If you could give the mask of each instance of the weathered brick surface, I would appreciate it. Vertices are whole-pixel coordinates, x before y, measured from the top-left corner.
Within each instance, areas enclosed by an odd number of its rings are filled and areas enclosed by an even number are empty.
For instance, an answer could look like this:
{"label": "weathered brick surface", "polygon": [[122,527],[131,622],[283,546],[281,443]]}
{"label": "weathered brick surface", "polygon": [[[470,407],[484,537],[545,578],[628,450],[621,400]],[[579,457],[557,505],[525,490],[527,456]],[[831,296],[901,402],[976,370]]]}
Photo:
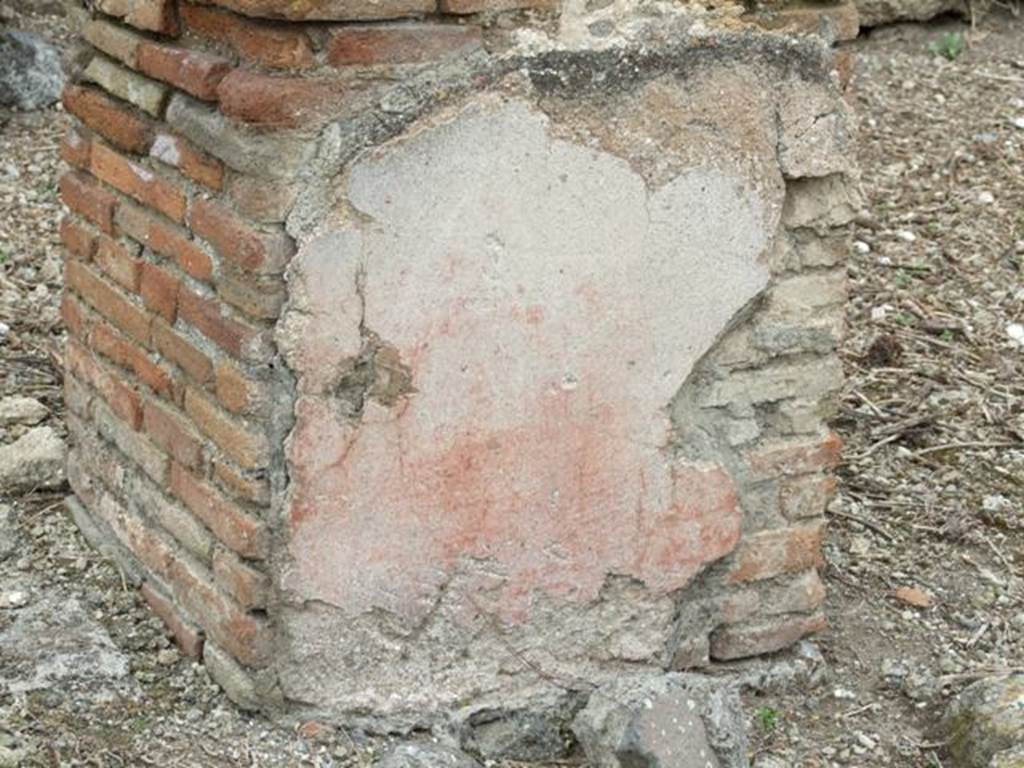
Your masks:
{"label": "weathered brick surface", "polygon": [[224,58],[202,52],[156,44],[147,42],[140,46],[138,53],[138,66],[141,71],[154,79],[163,81],[197,98],[208,101],[216,100],[218,85],[232,68],[231,63]]}
{"label": "weathered brick surface", "polygon": [[821,550],[824,531],[824,522],[816,521],[790,527],[748,535],[737,552],[727,580],[731,583],[740,583],[767,579],[784,574],[795,573],[823,565]]}
{"label": "weathered brick surface", "polygon": [[78,379],[90,385],[104,400],[113,413],[132,429],[139,429],[142,423],[142,399],[138,392],[123,383],[117,375],[96,361],[88,351],[76,341],[69,341],[67,348],[67,363],[69,368]]}
{"label": "weathered brick surface", "polygon": [[412,22],[408,23],[381,25],[348,25],[334,28],[331,32],[327,50],[327,61],[334,66],[415,63],[448,57],[463,55],[481,46],[481,32],[478,26],[468,25]]}
{"label": "weathered brick surface", "polygon": [[237,14],[202,5],[183,2],[180,7],[182,21],[187,30],[228,46],[244,58],[272,68],[295,70],[307,69],[316,65],[314,50],[309,37],[303,29],[272,25],[255,22]]}
{"label": "weathered brick surface", "polygon": [[169,94],[167,87],[121,66],[102,56],[96,55],[83,72],[83,78],[98,85],[109,93],[126,102],[130,103],[153,116],[158,118],[162,116]]}
{"label": "weathered brick surface", "polygon": [[197,468],[203,463],[203,443],[187,419],[174,409],[148,399],[144,406],[144,416],[143,427],[150,440],[178,462],[188,467]]}
{"label": "weathered brick surface", "polygon": [[66,269],[66,281],[69,288],[77,293],[96,311],[102,315],[120,330],[144,346],[149,347],[152,316],[143,309],[135,304],[121,291],[105,281],[89,268],[78,262],[68,262]]}
{"label": "weathered brick surface", "polygon": [[61,144],[61,158],[70,165],[83,170],[88,170],[90,162],[92,142],[88,137],[84,136],[82,132],[73,127],[66,132]]}
{"label": "weathered brick surface", "polygon": [[170,598],[165,595],[151,583],[147,582],[140,587],[141,594],[151,609],[163,622],[175,640],[178,646],[185,655],[192,658],[202,658],[203,638],[202,630],[181,615]]}
{"label": "weathered brick surface", "polygon": [[248,350],[256,343],[261,333],[259,329],[227,314],[223,305],[216,300],[199,295],[183,287],[179,295],[179,316],[187,323],[235,358],[244,359],[249,357]]}
{"label": "weathered brick surface", "polygon": [[309,0],[299,3],[276,0],[208,0],[213,4],[253,17],[264,18],[283,18],[294,21],[317,20],[341,20],[388,19],[422,15],[436,10],[435,0],[360,0],[356,2],[349,0]]}
{"label": "weathered brick surface", "polygon": [[228,550],[218,549],[213,556],[213,571],[218,584],[230,594],[245,609],[261,609],[266,607],[269,598],[270,586],[269,579],[266,574],[248,564]]}
{"label": "weathered brick surface", "polygon": [[174,260],[185,273],[198,280],[210,281],[213,271],[212,259],[195,242],[190,239],[188,231],[175,226],[137,206],[122,203],[118,208],[115,218],[116,225],[121,231],[164,257]]}
{"label": "weathered brick surface", "polygon": [[70,209],[89,221],[108,234],[114,234],[113,220],[117,199],[109,192],[105,190],[92,179],[80,173],[70,172],[61,177],[59,185],[62,200]]}
{"label": "weathered brick surface", "polygon": [[153,138],[152,123],[138,116],[124,105],[107,96],[102,90],[70,84],[65,87],[63,95],[63,102],[67,111],[79,118],[83,123],[117,147],[131,153],[143,154],[148,151]]}
{"label": "weathered brick surface", "polygon": [[112,280],[133,293],[138,291],[142,266],[142,262],[137,256],[137,249],[106,236],[101,235],[97,240],[97,246],[94,256],[95,263]]}
{"label": "weathered brick surface", "polygon": [[173,400],[174,384],[172,376],[162,365],[151,360],[147,353],[129,339],[101,320],[93,326],[89,338],[90,347],[116,364],[130,371],[142,383],[160,397]]}
{"label": "weathered brick surface", "polygon": [[181,137],[165,132],[161,132],[156,135],[150,150],[150,156],[181,171],[186,177],[215,191],[223,189],[224,181],[224,166],[220,161],[197,149]]}
{"label": "weathered brick surface", "polygon": [[259,430],[257,425],[247,423],[230,416],[219,408],[216,403],[195,389],[189,389],[186,395],[185,408],[188,415],[192,418],[198,429],[217,445],[227,456],[244,469],[258,469],[266,467],[269,462],[269,446],[265,435]]}
{"label": "weathered brick surface", "polygon": [[65,217],[60,224],[60,234],[61,240],[68,253],[73,256],[87,261],[91,259],[96,249],[97,235],[81,222],[71,217]]}
{"label": "weathered brick surface", "polygon": [[201,385],[211,380],[213,375],[213,365],[209,357],[186,337],[160,320],[156,320],[153,325],[153,343],[157,350],[169,360],[179,367],[195,382]]}
{"label": "weathered brick surface", "polygon": [[179,28],[176,9],[175,0],[95,0],[96,6],[102,12],[122,19],[128,24],[141,29],[171,35],[177,34]]}
{"label": "weathered brick surface", "polygon": [[177,314],[177,300],[180,289],[180,280],[157,265],[147,263],[142,266],[140,281],[140,292],[145,306],[152,312],[161,317],[170,324],[174,324]]}
{"label": "weathered brick surface", "polygon": [[270,76],[239,69],[226,76],[217,88],[221,111],[229,117],[262,127],[280,129],[315,126],[327,118],[356,93],[357,85],[349,81],[332,78],[310,78]]}
{"label": "weathered brick surface", "polygon": [[282,271],[293,252],[293,246],[289,237],[283,232],[264,233],[249,224],[223,205],[211,199],[199,199],[193,203],[189,223],[196,234],[211,243],[223,257],[242,269],[261,274],[274,274]]}
{"label": "weathered brick surface", "polygon": [[83,38],[97,49],[133,69],[138,67],[138,50],[141,44],[145,42],[145,38],[125,27],[99,19],[93,19],[83,26],[82,33]]}
{"label": "weathered brick surface", "polygon": [[171,491],[201,520],[210,528],[221,542],[239,555],[249,558],[264,558],[269,552],[269,538],[266,526],[242,509],[238,504],[231,501],[210,484],[197,478],[182,466],[173,465],[171,475]]}
{"label": "weathered brick surface", "polygon": [[108,147],[97,144],[93,146],[90,169],[94,175],[111,186],[179,223],[184,223],[187,207],[187,198],[185,192],[168,180],[161,178],[149,169],[131,161]]}

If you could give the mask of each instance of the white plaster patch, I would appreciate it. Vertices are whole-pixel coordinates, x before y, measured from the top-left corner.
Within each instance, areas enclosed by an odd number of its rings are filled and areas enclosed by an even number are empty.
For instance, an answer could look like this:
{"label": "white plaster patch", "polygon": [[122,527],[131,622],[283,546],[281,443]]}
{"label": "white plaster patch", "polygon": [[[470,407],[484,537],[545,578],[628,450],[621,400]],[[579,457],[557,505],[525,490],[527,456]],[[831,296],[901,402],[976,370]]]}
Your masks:
{"label": "white plaster patch", "polygon": [[[717,466],[674,465],[666,450],[670,424],[664,407],[734,315],[768,283],[762,256],[770,236],[766,202],[748,182],[707,169],[691,168],[657,189],[649,189],[624,159],[551,136],[547,118],[523,101],[487,100],[356,162],[348,177],[347,199],[370,223],[314,238],[295,258],[290,275],[293,299],[280,341],[300,377],[296,427],[290,439],[292,562],[282,584],[303,599],[323,600],[352,615],[381,608],[413,622],[421,620],[465,557],[488,562],[501,588],[486,588],[504,621],[526,621],[535,593],[583,603],[594,598],[609,573],[634,576],[661,595],[685,585],[702,566],[730,551],[739,537],[740,516],[728,475]],[[415,393],[392,408],[369,407],[358,424],[341,414],[333,392],[342,364],[359,352],[366,328],[391,345],[411,372]]]}

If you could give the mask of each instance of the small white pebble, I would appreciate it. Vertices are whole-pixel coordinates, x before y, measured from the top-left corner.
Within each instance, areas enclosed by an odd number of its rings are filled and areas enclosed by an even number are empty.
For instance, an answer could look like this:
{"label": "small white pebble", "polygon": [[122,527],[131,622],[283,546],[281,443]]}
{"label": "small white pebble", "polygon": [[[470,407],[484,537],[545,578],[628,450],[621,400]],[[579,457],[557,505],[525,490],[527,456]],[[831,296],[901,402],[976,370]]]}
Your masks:
{"label": "small white pebble", "polygon": [[1005,330],[1011,340],[1020,345],[1024,346],[1024,325],[1017,323],[1012,323],[1007,325]]}
{"label": "small white pebble", "polygon": [[854,250],[859,254],[863,255],[867,254],[871,252],[871,248],[869,244],[863,241],[858,240],[853,243]]}
{"label": "small white pebble", "polygon": [[915,234],[908,230],[900,230],[896,232],[896,237],[901,240],[905,242],[915,242],[917,238]]}
{"label": "small white pebble", "polygon": [[977,199],[977,203],[981,205],[990,205],[995,202],[995,199],[991,192],[983,191],[978,194]]}
{"label": "small white pebble", "polygon": [[1019,117],[1012,119],[1012,123],[1016,128],[1020,129],[1024,129],[1024,117]]}

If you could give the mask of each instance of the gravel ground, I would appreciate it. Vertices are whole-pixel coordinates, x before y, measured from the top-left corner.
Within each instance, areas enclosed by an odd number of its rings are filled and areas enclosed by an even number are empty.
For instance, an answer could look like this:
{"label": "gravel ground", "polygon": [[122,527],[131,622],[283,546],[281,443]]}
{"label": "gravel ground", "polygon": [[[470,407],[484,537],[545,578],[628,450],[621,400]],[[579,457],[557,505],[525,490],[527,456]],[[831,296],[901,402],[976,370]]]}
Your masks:
{"label": "gravel ground", "polygon": [[[968,49],[953,62],[928,51],[944,34],[970,31],[956,22],[882,28],[857,43],[860,59],[856,86],[866,207],[850,262],[850,334],[842,350],[850,379],[834,424],[848,444],[840,494],[834,503],[827,553],[831,630],[801,649],[819,668],[790,687],[748,695],[758,766],[949,766],[936,722],[952,694],[991,671],[1024,666],[1021,572],[1024,553],[1024,219],[1024,22],[1004,15],[979,20]],[[90,550],[62,511],[61,494],[34,493],[6,500],[0,507],[0,766],[218,766],[367,765],[382,744],[313,724],[289,732],[234,710],[199,666],[181,658],[114,566]],[[60,384],[58,143],[67,119],[58,108],[43,113],[0,116],[0,395],[29,394],[50,408],[47,424],[63,432]],[[13,23],[63,45],[68,41],[60,17],[17,13]],[[0,435],[2,443],[19,437],[17,426]]]}

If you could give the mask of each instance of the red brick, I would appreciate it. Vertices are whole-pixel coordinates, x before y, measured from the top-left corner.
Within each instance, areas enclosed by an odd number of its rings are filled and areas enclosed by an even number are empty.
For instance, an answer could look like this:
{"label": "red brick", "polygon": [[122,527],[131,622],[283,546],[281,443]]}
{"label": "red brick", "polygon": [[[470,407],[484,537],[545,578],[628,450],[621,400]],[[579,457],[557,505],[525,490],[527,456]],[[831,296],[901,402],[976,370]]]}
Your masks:
{"label": "red brick", "polygon": [[162,485],[166,483],[169,465],[169,460],[166,454],[155,446],[140,432],[134,430],[115,414],[103,401],[98,400],[93,403],[92,420],[101,434],[108,440],[115,444],[119,452],[137,465],[147,475],[158,484]]}
{"label": "red brick", "polygon": [[223,588],[245,609],[263,609],[267,606],[270,584],[268,576],[243,561],[230,551],[219,549],[214,552],[212,565],[215,578],[218,584]]}
{"label": "red brick", "polygon": [[807,616],[796,614],[790,614],[745,624],[729,625],[716,629],[711,636],[710,654],[713,659],[722,661],[755,656],[780,650],[791,645],[806,635],[821,631],[827,628],[828,622],[822,614]]}
{"label": "red brick", "polygon": [[60,226],[60,237],[67,251],[74,256],[85,261],[92,259],[96,249],[97,237],[88,227],[70,216],[66,216],[62,220]]}
{"label": "red brick", "polygon": [[250,666],[262,666],[267,662],[271,649],[272,635],[264,622],[242,611],[240,607],[209,582],[205,574],[200,575],[199,569],[183,558],[175,558],[169,563],[168,578],[174,585],[175,597],[203,626],[209,637],[243,664]]}
{"label": "red brick", "polygon": [[91,170],[96,177],[147,206],[152,208],[179,223],[184,223],[187,204],[187,199],[184,191],[169,181],[156,176],[153,172],[130,161],[111,149],[96,143],[92,149]]}
{"label": "red brick", "polygon": [[191,658],[201,658],[204,639],[202,631],[179,613],[170,599],[166,597],[149,582],[144,582],[139,590],[152,611],[159,617],[174,638],[179,648],[183,654]]}
{"label": "red brick", "polygon": [[492,12],[522,9],[543,10],[552,10],[558,7],[557,0],[440,0],[440,9],[442,13],[453,14],[474,14],[484,12]]}
{"label": "red brick", "polygon": [[244,414],[257,412],[267,402],[267,395],[265,387],[231,363],[221,363],[216,367],[215,377],[216,395],[222,406],[232,413]]}
{"label": "red brick", "polygon": [[217,192],[223,189],[224,181],[224,166],[222,162],[195,148],[184,138],[167,133],[160,132],[156,137],[150,149],[150,156],[177,169],[188,178]]}
{"label": "red brick", "polygon": [[436,11],[436,0],[363,0],[356,2],[349,0],[296,0],[289,2],[281,0],[203,0],[211,4],[234,10],[246,16],[260,18],[282,18],[292,21],[355,21],[379,19],[395,19],[428,14]]}
{"label": "red brick", "polygon": [[103,13],[123,19],[125,23],[137,28],[172,36],[179,34],[179,24],[174,0],[94,0],[94,6]]}
{"label": "red brick", "polygon": [[61,157],[68,165],[88,171],[90,165],[92,141],[74,127],[69,127],[61,143]]}
{"label": "red brick", "polygon": [[[202,464],[203,450],[203,443],[186,418],[168,407],[148,399],[144,404],[143,429],[153,443],[168,453],[175,461],[192,468],[197,468]],[[174,468],[176,463],[172,468],[172,483]]]}
{"label": "red brick", "polygon": [[119,329],[142,344],[149,346],[152,319],[149,314],[132,303],[117,289],[108,284],[79,262],[68,262],[66,266],[66,279],[68,287],[77,292],[91,306]]}
{"label": "red brick", "polygon": [[158,319],[153,325],[153,338],[154,344],[158,351],[173,363],[179,366],[192,380],[201,385],[211,381],[213,374],[213,367],[209,358],[182,335]]}
{"label": "red brick", "polygon": [[115,415],[136,430],[142,425],[142,404],[140,395],[134,390],[121,382],[117,377],[100,365],[80,343],[72,339],[67,344],[67,366],[77,378],[89,384],[106,402]]}
{"label": "red brick", "polygon": [[133,250],[127,247],[122,243],[107,236],[102,235],[97,238],[97,246],[94,256],[95,263],[106,275],[126,289],[133,292],[138,292],[140,275],[142,263]]}
{"label": "red brick", "polygon": [[202,100],[213,101],[217,99],[217,86],[233,67],[228,60],[208,53],[146,42],[140,46],[138,52],[138,66],[141,71],[155,79],[163,81]]}
{"label": "red brick", "polygon": [[87,331],[87,323],[81,306],[71,293],[65,293],[62,299],[61,310],[62,318],[65,325],[71,334],[82,339]]}
{"label": "red brick", "polygon": [[446,24],[429,22],[408,22],[393,24],[352,24],[332,28],[327,46],[327,62],[333,66],[415,63],[462,55],[480,47],[482,40],[480,27],[475,25]]}
{"label": "red brick", "polygon": [[89,344],[94,350],[116,364],[133,372],[139,380],[155,393],[170,400],[173,392],[173,381],[171,375],[159,365],[151,360],[145,352],[107,324],[99,321],[90,333]]}
{"label": "red brick", "polygon": [[270,489],[268,481],[263,473],[247,473],[238,469],[228,462],[215,458],[213,464],[214,476],[221,485],[232,495],[244,500],[260,505],[267,505],[270,500]]}
{"label": "red brick", "polygon": [[171,471],[171,490],[199,519],[205,523],[222,543],[241,556],[248,558],[265,558],[269,550],[269,534],[265,524],[255,518],[222,494],[210,484],[197,478],[181,466],[173,465]]}
{"label": "red brick", "polygon": [[189,31],[230,47],[240,56],[271,68],[301,70],[316,66],[316,61],[309,37],[300,29],[251,21],[233,13],[185,2],[180,5],[180,13],[184,25]]}
{"label": "red brick", "polygon": [[60,189],[63,202],[73,211],[94,224],[103,231],[113,235],[113,217],[117,201],[114,195],[104,189],[89,177],[77,172],[70,172],[61,176]]}
{"label": "red brick", "polygon": [[234,70],[222,80],[218,89],[221,111],[227,116],[249,123],[269,128],[317,127],[364,86],[337,79],[274,77],[244,70]]}
{"label": "red brick", "polygon": [[177,301],[180,288],[180,280],[159,267],[149,263],[145,263],[142,268],[140,287],[143,300],[147,308],[158,315],[171,324],[175,322],[177,311]]}
{"label": "red brick", "polygon": [[256,342],[261,333],[259,329],[224,314],[220,303],[214,299],[202,297],[184,288],[179,295],[179,316],[215,344],[236,358],[247,359],[247,349]]}
{"label": "red brick", "polygon": [[294,246],[287,234],[282,231],[268,233],[262,232],[216,201],[208,199],[194,201],[190,215],[190,224],[194,233],[208,241],[222,256],[242,269],[260,274],[274,274],[282,272],[294,252]]}
{"label": "red brick", "polygon": [[172,259],[189,275],[198,280],[209,281],[212,276],[213,267],[211,258],[195,243],[189,239],[187,231],[154,216],[138,206],[124,203],[119,206],[115,217],[115,221],[120,230],[162,256]]}
{"label": "red brick", "polygon": [[263,469],[268,465],[270,450],[266,436],[261,432],[254,431],[248,425],[233,418],[224,412],[212,401],[195,389],[191,388],[186,392],[185,409],[199,430],[214,442],[223,452],[229,458],[244,469]]}
{"label": "red brick", "polygon": [[794,573],[823,566],[822,551],[824,524],[821,520],[777,530],[769,530],[747,535],[733,557],[733,563],[728,576],[728,582],[733,584],[768,579],[784,574]]}
{"label": "red brick", "polygon": [[802,441],[764,447],[750,453],[748,459],[752,470],[757,474],[764,477],[774,477],[807,474],[838,465],[841,455],[842,441],[836,434],[830,434],[824,439],[819,438],[809,441]]}
{"label": "red brick", "polygon": [[66,110],[76,116],[88,127],[121,149],[136,154],[145,154],[149,149],[153,135],[152,124],[147,120],[137,116],[133,111],[96,88],[69,84],[64,88],[63,101]]}

